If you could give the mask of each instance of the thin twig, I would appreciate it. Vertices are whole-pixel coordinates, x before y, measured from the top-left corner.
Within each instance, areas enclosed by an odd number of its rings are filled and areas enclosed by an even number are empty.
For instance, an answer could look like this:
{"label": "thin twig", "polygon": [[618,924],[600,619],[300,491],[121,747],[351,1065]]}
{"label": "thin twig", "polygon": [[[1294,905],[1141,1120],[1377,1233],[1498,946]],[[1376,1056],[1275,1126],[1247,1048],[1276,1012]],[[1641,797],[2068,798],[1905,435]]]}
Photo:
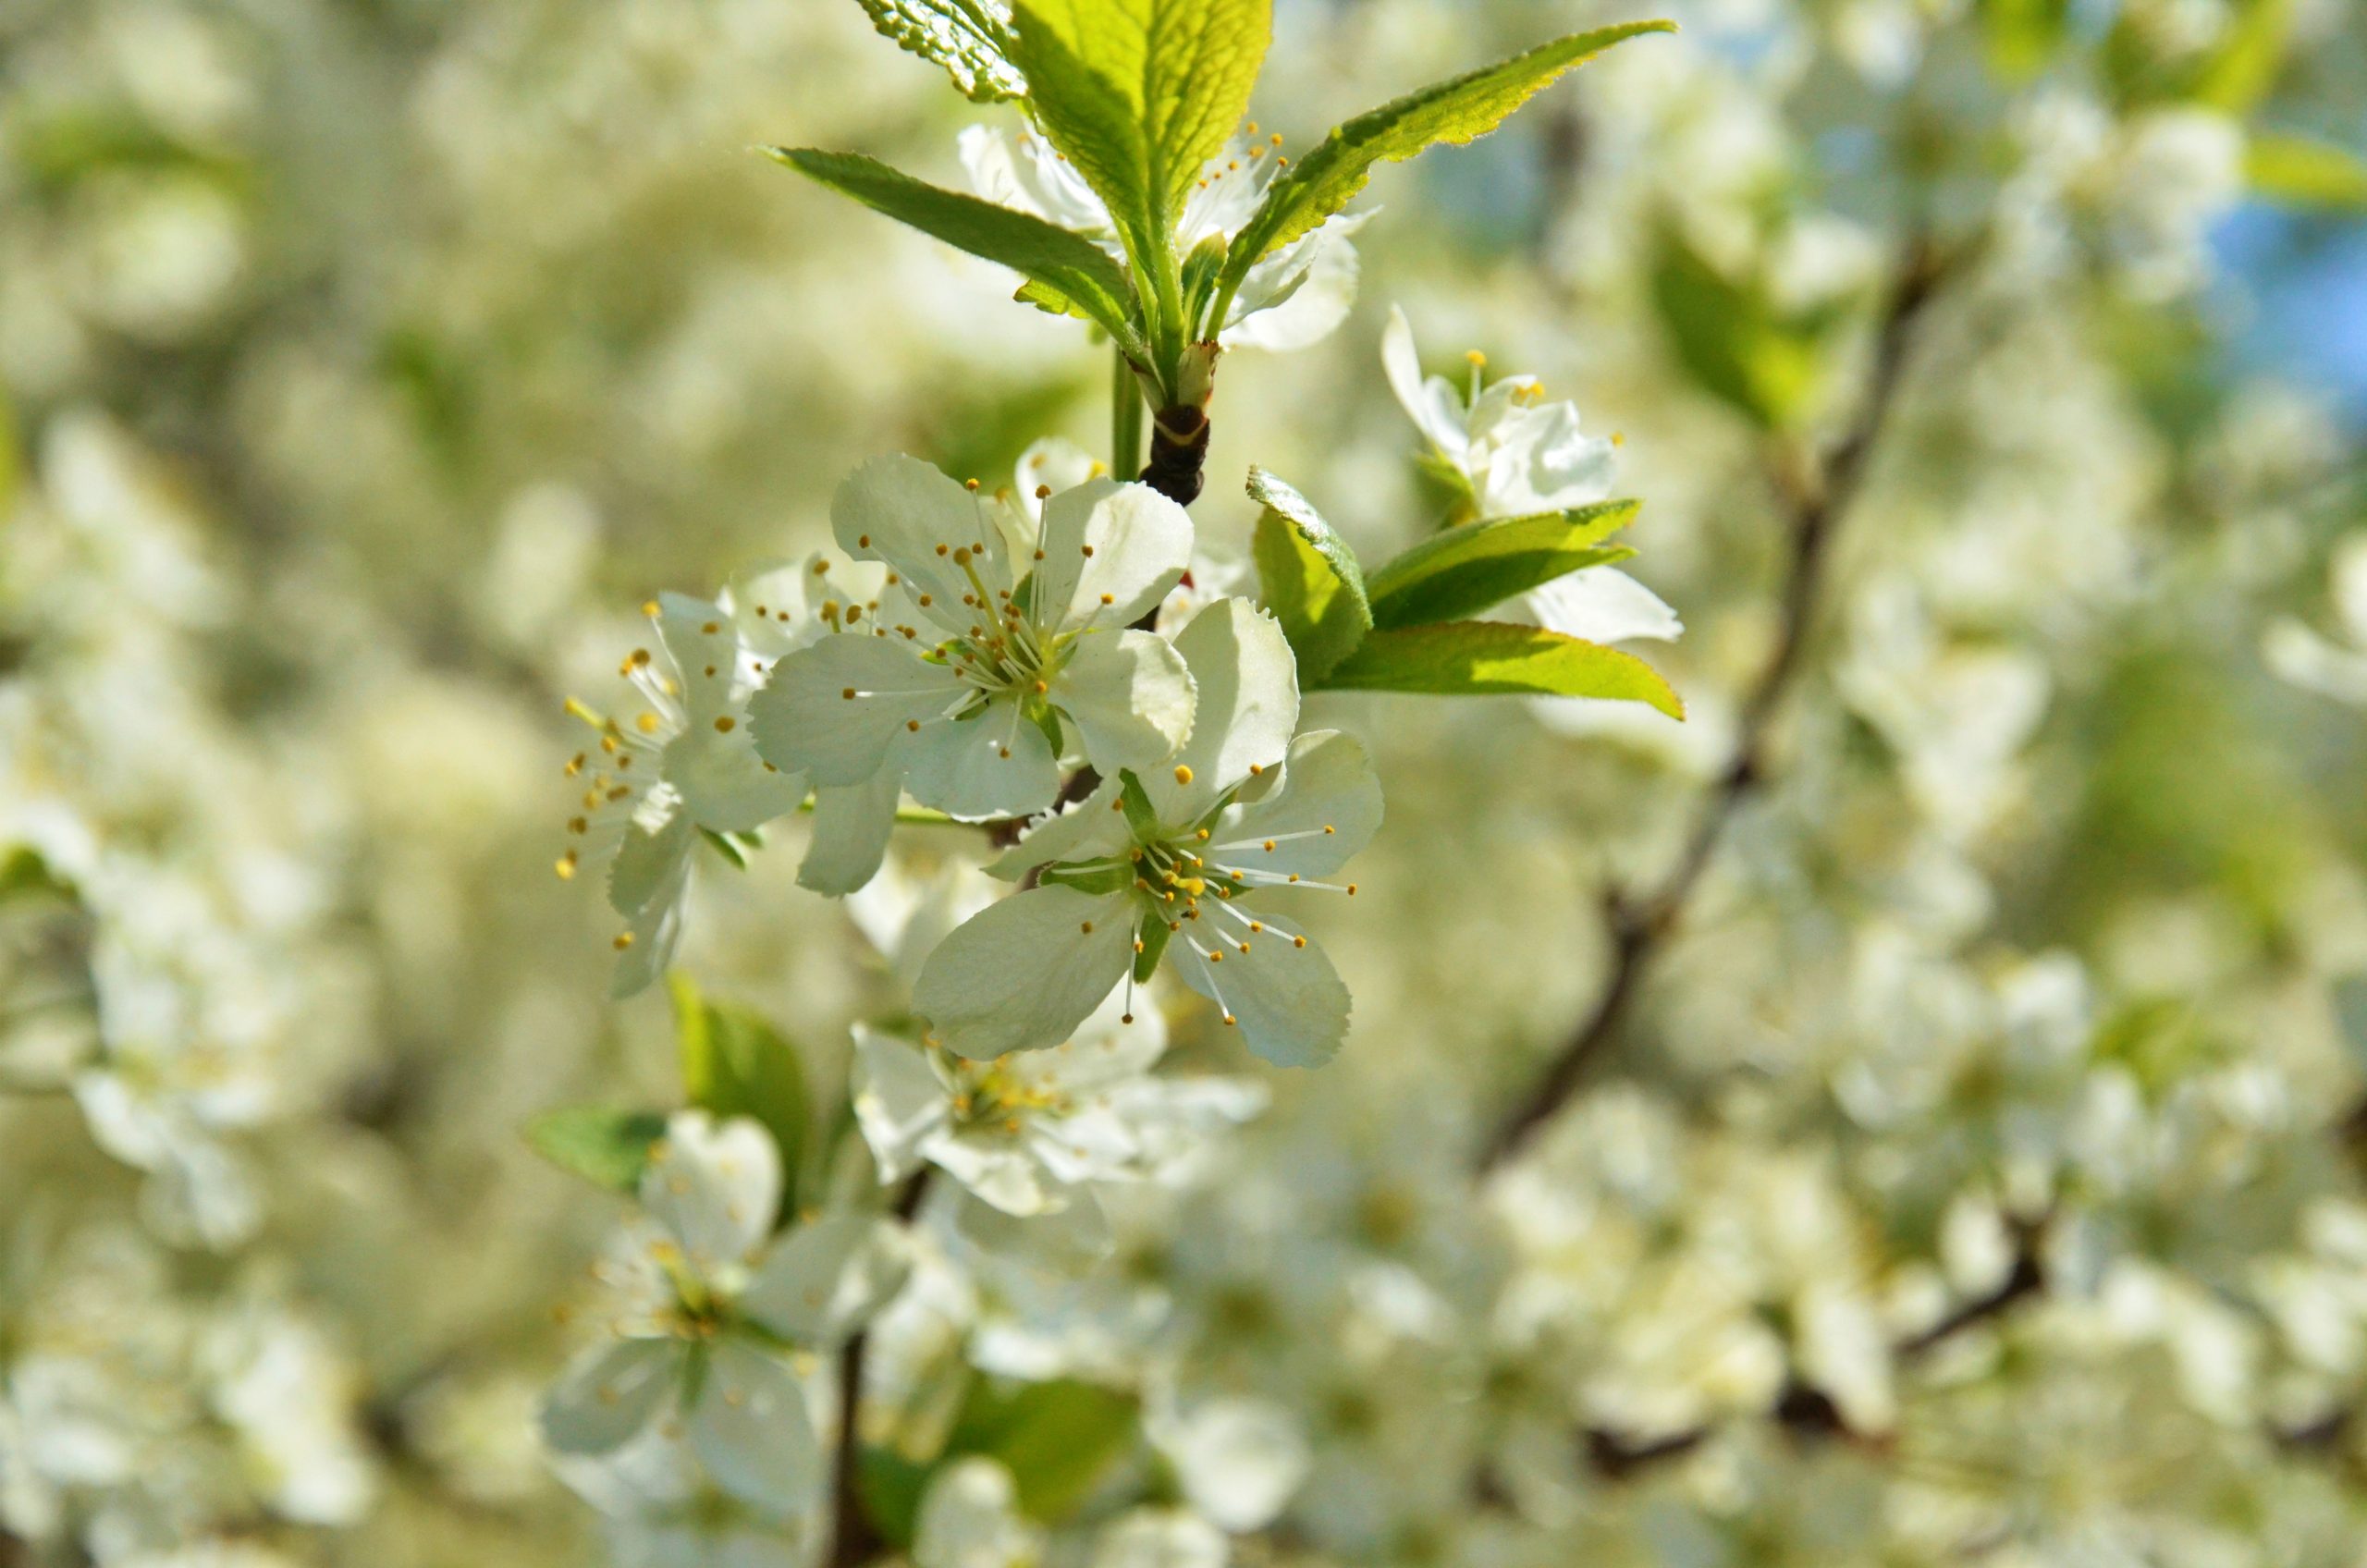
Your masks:
{"label": "thin twig", "polygon": [[[884,1554],[886,1544],[862,1499],[860,1415],[868,1332],[858,1329],[841,1348],[840,1368],[840,1423],[834,1459],[830,1568],[859,1568]],[[906,1183],[890,1210],[899,1220],[910,1221],[914,1217],[928,1188],[931,1168],[924,1166]]]}
{"label": "thin twig", "polygon": [[1776,479],[1787,516],[1790,558],[1773,652],[1743,704],[1734,757],[1713,784],[1674,868],[1653,892],[1640,900],[1614,894],[1610,900],[1611,964],[1602,990],[1532,1091],[1500,1124],[1480,1153],[1482,1172],[1506,1163],[1573,1095],[1589,1067],[1618,1034],[1650,965],[1680,918],[1730,822],[1757,789],[1768,770],[1775,720],[1794,685],[1817,617],[1836,527],[1860,492],[1870,461],[1903,378],[1914,330],[1937,290],[1944,270],[1937,252],[1919,239],[1908,243],[1895,285],[1877,329],[1873,362],[1865,396],[1848,428],[1818,466],[1776,463]]}

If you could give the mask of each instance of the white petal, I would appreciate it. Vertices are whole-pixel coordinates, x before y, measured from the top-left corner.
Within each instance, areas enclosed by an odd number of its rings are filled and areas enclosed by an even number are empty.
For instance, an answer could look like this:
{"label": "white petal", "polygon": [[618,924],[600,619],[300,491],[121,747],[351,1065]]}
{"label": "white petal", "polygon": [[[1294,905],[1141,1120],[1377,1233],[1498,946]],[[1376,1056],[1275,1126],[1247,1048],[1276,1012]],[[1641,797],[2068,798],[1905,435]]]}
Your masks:
{"label": "white petal", "polygon": [[1541,627],[1594,643],[1612,643],[1633,640],[1674,641],[1683,633],[1683,624],[1676,613],[1652,592],[1628,575],[1611,567],[1598,566],[1573,572],[1532,589],[1527,595],[1528,607]]}
{"label": "white petal", "polygon": [[1137,1508],[1104,1528],[1097,1541],[1089,1568],[1226,1568],[1230,1546],[1223,1533],[1208,1521],[1184,1509]]}
{"label": "white petal", "polygon": [[1347,318],[1354,302],[1360,270],[1357,253],[1348,238],[1368,214],[1351,219],[1336,219],[1251,266],[1219,339],[1227,349],[1248,348],[1285,352],[1309,347],[1331,334]]}
{"label": "white petal", "polygon": [[854,1069],[852,1105],[859,1127],[872,1151],[883,1182],[897,1182],[919,1166],[921,1143],[945,1127],[951,1117],[951,1094],[920,1048],[910,1042],[881,1033],[859,1023],[853,1026]]}
{"label": "white petal", "polygon": [[[818,606],[825,599],[848,597],[829,578],[827,558],[817,552],[800,561],[775,559],[757,564],[732,578],[729,591],[733,622],[746,649],[768,660],[830,634],[832,629],[818,617]],[[880,574],[876,567],[865,567],[875,577]]]}
{"label": "white petal", "polygon": [[1148,614],[1176,584],[1189,562],[1193,541],[1193,526],[1184,508],[1147,486],[1103,478],[1056,494],[1046,502],[1039,547],[1045,558],[1034,565],[1033,618],[1038,626],[1069,629],[1089,624],[1102,628],[1122,628]]}
{"label": "white petal", "polygon": [[1044,818],[1023,835],[1018,843],[987,867],[989,875],[1010,881],[1017,881],[1030,869],[1055,862],[1097,859],[1126,852],[1133,845],[1132,831],[1118,805],[1121,789],[1115,778],[1104,781],[1087,799]]}
{"label": "white petal", "polygon": [[1212,864],[1256,872],[1322,876],[1336,870],[1368,843],[1382,820],[1383,800],[1372,766],[1361,742],[1341,731],[1313,731],[1294,740],[1278,784],[1255,801],[1228,807],[1213,830],[1207,854]]}
{"label": "white petal", "polygon": [[1187,1498],[1202,1513],[1229,1530],[1247,1533],[1272,1523],[1306,1476],[1312,1455],[1295,1419],[1281,1405],[1264,1400],[1245,1398],[1214,1401],[1178,1419],[1154,1423],[1153,1439],[1173,1464]]}
{"label": "white petal", "polygon": [[1320,947],[1310,939],[1298,947],[1294,926],[1261,912],[1257,917],[1268,929],[1254,935],[1203,920],[1175,936],[1167,953],[1186,984],[1233,1017],[1250,1050],[1277,1066],[1319,1067],[1337,1053],[1347,1034],[1351,996]]}
{"label": "white petal", "polygon": [[[1045,502],[1037,497],[1038,489],[1049,488],[1054,495],[1070,490],[1107,472],[1105,466],[1081,445],[1060,436],[1037,439],[1024,451],[1014,467],[1014,486],[1023,514],[1032,525],[1039,525]],[[1027,554],[1014,556],[1015,561],[1030,559],[1036,541],[1032,532],[1026,540]]]}
{"label": "white petal", "polygon": [[1148,631],[1131,630],[1113,633],[1092,633],[1081,639],[1052,685],[1050,701],[1076,724],[1087,759],[1106,778],[1125,768],[1143,770],[1171,756],[1192,731],[1196,703],[1192,676],[1181,655],[1167,640]]}
{"label": "white petal", "polygon": [[953,1223],[960,1235],[975,1246],[1000,1256],[1024,1259],[1030,1268],[1073,1275],[1086,1272],[1110,1255],[1115,1243],[1105,1210],[1087,1186],[1069,1188],[1058,1205],[1026,1217],[1012,1216],[964,1191],[953,1209]]}
{"label": "white petal", "polygon": [[1616,449],[1609,440],[1582,434],[1575,405],[1562,401],[1544,406],[1517,408],[1506,419],[1501,446],[1489,457],[1482,503],[1482,516],[1518,516],[1591,504],[1611,496],[1616,475]]}
{"label": "white petal", "polygon": [[688,1435],[699,1460],[721,1488],[748,1502],[777,1513],[794,1513],[809,1501],[821,1473],[819,1447],[799,1383],[784,1366],[749,1345],[727,1340],[713,1348],[698,1399],[688,1414]]}
{"label": "white petal", "polygon": [[931,1161],[983,1202],[1013,1217],[1029,1218],[1063,1207],[1065,1195],[1035,1158],[1015,1137],[994,1133],[969,1133],[933,1139],[929,1151]]}
{"label": "white petal", "polygon": [[1163,823],[1177,827],[1197,821],[1223,792],[1251,777],[1252,767],[1269,767],[1282,760],[1297,719],[1299,694],[1294,660],[1283,632],[1272,617],[1242,598],[1225,598],[1208,605],[1173,641],[1192,673],[1196,692],[1193,732],[1171,766],[1158,766],[1140,778]]}
{"label": "white petal", "polygon": [[831,1348],[854,1330],[901,1285],[907,1272],[907,1256],[894,1225],[863,1216],[836,1216],[802,1223],[779,1240],[740,1296],[740,1307],[749,1317],[789,1341],[808,1347]]}
{"label": "white petal", "polygon": [[808,889],[832,896],[848,894],[866,885],[881,867],[901,799],[901,768],[891,764],[865,783],[816,790],[808,851],[798,870],[798,883]]}
{"label": "white petal", "polygon": [[1067,888],[1047,887],[1023,892],[992,905],[957,929],[931,954],[915,988],[914,1008],[933,1025],[947,1047],[964,1057],[982,1058],[1059,1044],[1104,999],[1132,960],[1133,929],[1126,895],[1090,896]]}
{"label": "white petal", "polygon": [[974,618],[962,600],[974,591],[954,553],[968,550],[991,598],[1012,586],[1004,542],[985,509],[987,502],[931,465],[909,456],[896,455],[868,460],[842,483],[832,502],[832,527],[839,545],[855,558],[882,560],[901,575],[915,597],[925,594],[932,601],[920,611],[954,634],[962,634]]}
{"label": "white petal", "polygon": [[912,1556],[918,1568],[1024,1568],[1041,1559],[1042,1533],[1018,1514],[1016,1487],[1010,1471],[995,1460],[975,1457],[961,1460],[940,1471],[930,1486],[919,1511]]}
{"label": "white petal", "polygon": [[696,831],[686,814],[678,811],[653,833],[633,821],[625,824],[610,873],[608,894],[611,906],[626,917],[624,936],[631,937],[620,953],[610,996],[619,1000],[644,989],[670,966],[681,934],[691,861],[697,843]]}
{"label": "white petal", "polygon": [[1081,1096],[1147,1073],[1163,1053],[1167,1043],[1165,1022],[1154,1006],[1137,1009],[1131,1023],[1120,1022],[1126,1012],[1127,988],[1122,984],[1113,988],[1094,1013],[1076,1028],[1069,1039],[1055,1049],[1018,1056],[1000,1065],[997,1071],[1015,1086],[1048,1088],[1067,1095]]}
{"label": "white petal", "polygon": [[956,671],[920,659],[915,645],[897,637],[840,633],[782,657],[747,707],[758,753],[786,773],[806,773],[817,787],[852,785],[870,781],[910,738],[909,724],[928,722],[948,710],[967,687]]}
{"label": "white petal", "polygon": [[742,1117],[717,1123],[701,1110],[678,1111],[668,1120],[667,1134],[642,1178],[640,1194],[644,1208],[671,1234],[692,1269],[708,1279],[723,1267],[742,1261],[771,1229],[780,1196],[781,1176],[777,1145],[758,1122]]}
{"label": "white petal", "polygon": [[1464,409],[1451,387],[1438,378],[1424,379],[1410,325],[1401,308],[1392,305],[1390,323],[1383,335],[1382,358],[1388,380],[1402,407],[1426,436],[1452,460],[1461,461],[1468,445]]}
{"label": "white petal", "polygon": [[908,767],[903,787],[916,801],[966,821],[1022,817],[1049,808],[1060,791],[1059,767],[1049,741],[1038,726],[1022,717],[1017,698],[1005,696],[963,719],[931,724],[914,736],[905,751]]}
{"label": "white petal", "polygon": [[564,1453],[603,1453],[618,1448],[644,1428],[673,1387],[681,1367],[683,1346],[674,1339],[626,1339],[579,1355],[544,1402],[540,1418],[543,1436],[551,1448]]}
{"label": "white petal", "polygon": [[718,731],[710,721],[694,723],[667,745],[660,763],[663,777],[681,792],[687,814],[697,825],[717,832],[747,832],[796,809],[805,796],[804,778],[770,767],[756,753],[750,729],[736,717],[728,715],[732,726],[729,732]]}

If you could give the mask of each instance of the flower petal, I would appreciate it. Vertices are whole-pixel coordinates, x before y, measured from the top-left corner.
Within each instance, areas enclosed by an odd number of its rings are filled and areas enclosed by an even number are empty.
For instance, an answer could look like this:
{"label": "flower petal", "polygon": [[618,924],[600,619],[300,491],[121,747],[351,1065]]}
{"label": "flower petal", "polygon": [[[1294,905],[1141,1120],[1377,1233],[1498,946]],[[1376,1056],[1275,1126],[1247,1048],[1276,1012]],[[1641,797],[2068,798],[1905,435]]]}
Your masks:
{"label": "flower petal", "polygon": [[1383,818],[1382,795],[1371,764],[1361,742],[1341,731],[1313,731],[1294,740],[1278,784],[1257,801],[1230,806],[1221,815],[1206,853],[1212,864],[1253,872],[1322,876],[1336,870],[1369,842]]}
{"label": "flower petal", "polygon": [[672,1339],[625,1339],[588,1351],[573,1361],[541,1407],[540,1427],[545,1439],[552,1449],[564,1453],[604,1453],[616,1449],[647,1427],[681,1371],[683,1346]]}
{"label": "flower petal", "polygon": [[1361,265],[1349,236],[1372,214],[1366,213],[1333,220],[1252,265],[1234,300],[1219,341],[1227,349],[1248,348],[1285,352],[1309,347],[1331,334],[1347,318],[1354,302]]}
{"label": "flower petal", "polygon": [[1154,1006],[1138,1010],[1132,1023],[1121,1023],[1126,1011],[1127,987],[1115,986],[1097,1010],[1058,1048],[1015,1057],[996,1070],[1013,1085],[1050,1089],[1063,1095],[1080,1096],[1114,1084],[1139,1078],[1155,1065],[1168,1045],[1164,1020]]}
{"label": "flower petal", "polygon": [[1044,730],[1023,716],[1017,698],[1004,696],[963,719],[929,725],[914,737],[906,751],[905,789],[918,801],[963,820],[976,821],[1025,816],[1051,806],[1061,790],[1058,764]]}
{"label": "flower petal", "polygon": [[851,893],[868,884],[879,869],[892,834],[901,793],[902,769],[891,764],[865,782],[816,790],[809,845],[796,877],[800,886],[832,897]]}
{"label": "flower petal", "polygon": [[1182,656],[1168,641],[1149,631],[1129,631],[1084,636],[1052,684],[1050,701],[1076,724],[1087,759],[1106,778],[1123,768],[1145,769],[1174,754],[1192,729],[1196,704],[1192,677]]}
{"label": "flower petal", "polygon": [[754,1120],[737,1117],[718,1123],[701,1110],[675,1112],[640,1182],[642,1207],[674,1238],[690,1268],[705,1278],[745,1258],[771,1228],[781,1192],[780,1158],[770,1135]]}
{"label": "flower petal", "polygon": [[1048,887],[1022,892],[987,908],[955,930],[931,955],[915,986],[914,1008],[933,1025],[946,1047],[963,1056],[981,1058],[1059,1044],[1102,1002],[1131,962],[1133,936],[1126,895],[1091,896],[1068,888]]}
{"label": "flower petal", "polygon": [[1466,454],[1468,444],[1465,409],[1452,387],[1440,378],[1423,378],[1411,328],[1401,308],[1392,305],[1390,323],[1383,335],[1382,355],[1385,373],[1397,399],[1417,426],[1449,459],[1460,464]]}
{"label": "flower petal", "polygon": [[813,1220],[795,1228],[776,1243],[738,1300],[744,1315],[789,1341],[813,1348],[832,1348],[856,1329],[901,1285],[909,1267],[900,1233],[892,1224],[865,1216],[839,1216]]}
{"label": "flower petal", "polygon": [[1299,694],[1294,660],[1283,631],[1272,617],[1241,597],[1209,603],[1173,640],[1191,671],[1196,691],[1193,733],[1171,767],[1161,766],[1140,777],[1161,822],[1178,827],[1197,821],[1227,790],[1249,778],[1253,769],[1271,766],[1282,761],[1297,719]]}
{"label": "flower petal", "polygon": [[866,461],[842,483],[832,502],[832,531],[840,547],[856,558],[883,560],[902,577],[921,612],[951,633],[961,635],[975,618],[963,600],[974,591],[954,553],[967,549],[990,596],[1012,587],[1003,539],[985,511],[986,501],[928,463],[905,455],[892,455]]}
{"label": "flower petal", "polygon": [[947,711],[967,685],[952,669],[926,662],[902,639],[840,633],[783,656],[747,706],[757,753],[786,773],[806,773],[817,787],[852,785],[870,781],[908,738],[910,724],[928,722]]}
{"label": "flower petal", "polygon": [[1262,912],[1258,918],[1267,930],[1216,947],[1188,928],[1167,949],[1184,983],[1217,1005],[1239,1028],[1250,1050],[1277,1066],[1318,1067],[1335,1056],[1345,1037],[1352,1003],[1350,994],[1322,949],[1311,940],[1297,946],[1294,928]]}
{"label": "flower petal", "polygon": [[808,1501],[818,1482],[821,1469],[819,1446],[800,1385],[786,1366],[748,1344],[725,1340],[713,1348],[699,1397],[688,1414],[687,1429],[692,1447],[718,1486],[743,1501],[776,1513],[792,1513]]}
{"label": "flower petal", "polygon": [[1031,601],[1036,625],[1069,630],[1087,624],[1112,629],[1125,627],[1150,612],[1180,579],[1190,559],[1194,533],[1188,514],[1174,501],[1146,485],[1103,478],[1056,494],[1045,503]]}
{"label": "flower petal", "polygon": [[1108,779],[1084,801],[1041,819],[1012,848],[987,867],[990,876],[1016,882],[1030,869],[1056,862],[1095,859],[1123,853],[1133,846],[1132,830],[1118,806],[1121,790],[1115,779]]}
{"label": "flower petal", "polygon": [[1593,643],[1611,643],[1632,640],[1673,641],[1681,636],[1685,627],[1675,611],[1636,579],[1612,567],[1599,566],[1572,572],[1530,590],[1527,603],[1539,626]]}
{"label": "flower petal", "polygon": [[1017,1137],[972,1132],[931,1140],[930,1160],[982,1202],[1013,1217],[1029,1218],[1061,1207],[1066,1195],[1049,1177],[1044,1167]]}
{"label": "flower petal", "polygon": [[951,1094],[918,1047],[859,1023],[852,1027],[854,1060],[852,1106],[858,1125],[886,1183],[900,1180],[922,1164],[922,1143],[945,1127],[951,1117]]}

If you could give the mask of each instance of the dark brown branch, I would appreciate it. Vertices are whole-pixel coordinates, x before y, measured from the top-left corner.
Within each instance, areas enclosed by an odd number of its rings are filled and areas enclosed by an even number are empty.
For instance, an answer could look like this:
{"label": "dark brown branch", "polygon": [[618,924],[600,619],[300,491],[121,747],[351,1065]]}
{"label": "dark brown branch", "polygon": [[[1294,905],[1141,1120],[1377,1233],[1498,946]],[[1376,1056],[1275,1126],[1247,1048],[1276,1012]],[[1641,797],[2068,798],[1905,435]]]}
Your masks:
{"label": "dark brown branch", "polygon": [[[868,1331],[859,1330],[849,1338],[840,1354],[839,1384],[840,1413],[834,1459],[830,1568],[858,1568],[884,1555],[888,1547],[862,1500],[860,1415]],[[908,1221],[916,1214],[928,1187],[931,1169],[925,1166],[905,1185],[890,1209],[898,1219]]]}
{"label": "dark brown branch", "polygon": [[1909,244],[1876,333],[1873,361],[1865,394],[1850,425],[1819,464],[1775,463],[1775,478],[1788,521],[1789,559],[1774,649],[1742,704],[1735,755],[1712,785],[1674,866],[1655,890],[1641,899],[1614,895],[1610,901],[1611,962],[1603,988],[1530,1094],[1507,1115],[1481,1150],[1480,1169],[1492,1170],[1518,1153],[1534,1132],[1571,1097],[1589,1068],[1618,1034],[1653,961],[1676,925],[1730,822],[1757,789],[1769,768],[1775,719],[1793,689],[1817,616],[1836,527],[1860,492],[1870,459],[1897,395],[1916,327],[1938,288],[1944,269],[1936,252],[1919,239]]}

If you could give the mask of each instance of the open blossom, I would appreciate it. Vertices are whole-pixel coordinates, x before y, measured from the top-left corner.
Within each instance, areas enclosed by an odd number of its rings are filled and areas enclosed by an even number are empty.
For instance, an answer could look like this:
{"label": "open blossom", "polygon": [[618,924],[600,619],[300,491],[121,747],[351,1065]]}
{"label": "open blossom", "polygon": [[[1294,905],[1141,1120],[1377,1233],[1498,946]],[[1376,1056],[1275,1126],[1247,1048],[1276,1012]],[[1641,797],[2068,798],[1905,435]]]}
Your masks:
{"label": "open blossom", "polygon": [[1109,778],[1082,804],[1040,825],[991,869],[1012,879],[1034,871],[1039,885],[993,905],[955,931],[931,956],[916,986],[915,1007],[949,1050],[977,1059],[1055,1044],[1068,1037],[1122,979],[1147,980],[1163,957],[1267,1060],[1284,1065],[1317,1065],[1335,1053],[1345,1035],[1351,999],[1326,955],[1286,920],[1246,907],[1275,887],[1355,891],[1355,885],[1322,881],[1367,841],[1381,819],[1381,795],[1361,744],[1329,730],[1292,739],[1298,710],[1297,672],[1282,631],[1269,615],[1236,598],[1208,606],[1174,640],[1197,684],[1200,711],[1190,741],[1171,767]]}
{"label": "open blossom", "polygon": [[1024,579],[1014,580],[1011,534],[1024,536],[1024,519],[916,459],[898,456],[867,462],[839,489],[832,526],[843,548],[891,569],[888,592],[870,615],[782,657],[749,707],[759,753],[783,770],[808,774],[819,788],[872,788],[889,816],[898,785],[924,803],[969,821],[1024,815],[1048,808],[1061,789],[1060,757],[1073,741],[1086,762],[1106,772],[1153,765],[1173,754],[1193,725],[1193,682],[1183,659],[1164,639],[1129,627],[1155,607],[1182,575],[1190,551],[1191,524],[1181,508],[1146,486],[1098,479],[1049,497]]}
{"label": "open blossom", "polygon": [[[1354,300],[1360,264],[1350,239],[1369,214],[1337,216],[1258,261],[1249,270],[1215,335],[1222,347],[1288,350],[1309,347],[1344,322]],[[1108,209],[1075,169],[1033,129],[1005,131],[983,125],[968,128],[960,138],[960,153],[974,188],[983,198],[1081,233],[1122,260],[1124,256]],[[1228,241],[1256,214],[1284,163],[1279,134],[1259,139],[1253,125],[1232,138],[1222,152],[1207,165],[1177,223],[1177,251],[1186,255],[1207,239]]]}
{"label": "open blossom", "polygon": [[[1588,506],[1610,498],[1616,468],[1614,443],[1582,432],[1576,406],[1567,400],[1546,403],[1540,382],[1526,374],[1485,381],[1483,361],[1475,354],[1468,392],[1439,375],[1423,378],[1409,323],[1394,307],[1383,340],[1383,363],[1396,398],[1431,445],[1433,468],[1455,482],[1467,496],[1459,522],[1487,521]],[[1676,639],[1684,629],[1676,613],[1648,588],[1613,566],[1584,568],[1533,589],[1524,598],[1528,612],[1546,629],[1596,643]]]}
{"label": "open blossom", "polygon": [[562,1455],[614,1454],[652,1428],[668,1437],[684,1431],[701,1465],[726,1491],[762,1506],[805,1496],[820,1475],[820,1454],[799,1380],[778,1356],[783,1347],[826,1352],[836,1347],[899,1282],[901,1271],[891,1231],[867,1217],[842,1216],[801,1222],[775,1239],[771,1229],[783,1185],[778,1149],[759,1124],[744,1118],[716,1122],[701,1111],[672,1116],[639,1186],[651,1229],[632,1237],[626,1256],[600,1270],[622,1295],[610,1318],[614,1340],[583,1354],[552,1393],[542,1413],[545,1439]]}
{"label": "open blossom", "polygon": [[1088,1182],[1156,1178],[1221,1129],[1257,1115],[1266,1097],[1258,1084],[1214,1077],[1160,1078],[1150,1073],[1166,1046],[1165,1027],[1154,1009],[1122,1024],[1123,991],[1114,991],[1070,1039],[1054,1048],[977,1062],[857,1024],[854,1110],[886,1182],[897,1181],[925,1162],[944,1170],[978,1200],[1022,1219],[1095,1204]]}

